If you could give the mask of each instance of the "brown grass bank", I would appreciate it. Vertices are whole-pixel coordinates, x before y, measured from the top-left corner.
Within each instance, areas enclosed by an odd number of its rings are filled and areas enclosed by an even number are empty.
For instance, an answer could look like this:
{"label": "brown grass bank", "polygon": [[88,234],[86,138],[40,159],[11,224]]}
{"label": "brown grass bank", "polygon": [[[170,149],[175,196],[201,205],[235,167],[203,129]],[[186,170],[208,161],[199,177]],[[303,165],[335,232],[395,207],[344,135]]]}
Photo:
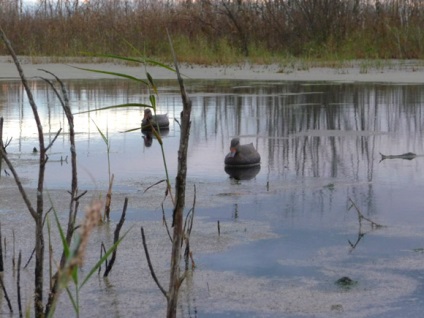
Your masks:
{"label": "brown grass bank", "polygon": [[[148,56],[163,59],[170,56],[164,29],[169,30],[174,40],[176,52],[182,61],[197,64],[231,64],[248,58],[251,63],[269,63],[290,57],[329,59],[407,59],[424,57],[424,34],[420,31],[424,21],[424,7],[419,0],[390,0],[384,1],[352,0],[263,0],[222,0],[150,1],[146,0],[118,1],[97,0],[85,1],[40,0],[33,6],[24,5],[22,0],[0,0],[0,20],[18,55],[39,56],[80,56],[82,52],[111,53],[129,56],[136,54],[127,42]],[[0,54],[5,55],[5,48],[0,46]]]}

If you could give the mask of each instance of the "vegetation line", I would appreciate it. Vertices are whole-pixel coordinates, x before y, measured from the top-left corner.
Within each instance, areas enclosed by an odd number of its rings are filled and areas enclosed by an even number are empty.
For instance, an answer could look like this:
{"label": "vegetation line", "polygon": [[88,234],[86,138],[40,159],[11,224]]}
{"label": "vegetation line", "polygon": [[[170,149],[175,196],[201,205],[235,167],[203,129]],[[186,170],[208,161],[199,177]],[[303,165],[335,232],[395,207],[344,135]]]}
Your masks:
{"label": "vegetation line", "polygon": [[[134,48],[156,59],[170,62],[168,42],[163,36],[165,28],[169,30],[174,41],[175,51],[181,62],[206,65],[243,63],[247,60],[253,63],[269,64],[275,62],[290,65],[295,57],[302,59],[307,63],[315,59],[334,61],[357,59],[424,59],[424,34],[421,30],[424,22],[424,7],[416,1],[379,1],[357,0],[321,1],[301,0],[290,1],[224,0],[196,1],[169,1],[165,0],[151,1],[116,1],[98,0],[84,1],[74,0],[64,1],[58,0],[38,1],[32,7],[19,5],[20,1],[12,0],[3,0],[0,12],[0,20],[19,55],[29,56],[31,62],[38,62],[37,57],[48,56],[54,60],[60,57],[81,57],[83,52],[92,52],[92,60],[104,61],[109,59],[98,55],[108,51],[110,55],[132,56]],[[6,55],[7,51],[0,47],[0,54]],[[126,63],[133,63],[129,57]]]}

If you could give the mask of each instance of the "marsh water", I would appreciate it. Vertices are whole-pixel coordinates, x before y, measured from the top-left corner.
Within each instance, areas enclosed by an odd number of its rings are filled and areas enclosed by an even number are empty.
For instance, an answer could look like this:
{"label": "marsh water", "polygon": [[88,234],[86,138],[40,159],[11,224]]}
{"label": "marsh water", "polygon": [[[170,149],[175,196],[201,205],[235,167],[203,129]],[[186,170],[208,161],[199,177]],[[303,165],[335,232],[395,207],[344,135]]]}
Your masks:
{"label": "marsh water", "polygon": [[[190,186],[196,185],[196,215],[203,233],[200,239],[222,247],[194,249],[196,268],[192,276],[193,285],[188,297],[182,297],[179,315],[183,317],[326,317],[330,316],[359,317],[418,317],[424,309],[424,167],[423,122],[424,85],[371,84],[330,82],[187,81],[185,85],[193,103],[187,177]],[[110,167],[115,176],[114,191],[139,196],[140,206],[129,208],[128,223],[160,220],[160,200],[144,202],[145,190],[165,177],[159,142],[137,131],[123,132],[140,127],[143,108],[123,108],[100,111],[92,111],[107,106],[133,102],[148,103],[148,93],[144,88],[122,80],[98,80],[94,81],[66,81],[72,109],[75,115],[80,188],[95,191],[107,189],[108,171],[108,150],[97,128],[107,135],[110,145]],[[27,99],[19,82],[1,82],[0,108],[4,123],[4,140],[12,138],[7,150],[29,188],[36,184],[37,156],[32,153],[37,144],[36,128]],[[48,140],[52,140],[58,129],[64,128],[49,153],[46,187],[52,189],[68,189],[70,182],[69,146],[66,119],[56,97],[43,82],[35,81],[31,84]],[[183,108],[176,81],[158,81],[159,92],[158,113],[168,113],[171,128],[162,134],[170,178],[175,179],[180,130],[178,121]],[[145,295],[127,280],[120,278],[127,284],[114,292],[117,302],[106,301],[102,292],[95,288],[88,304],[99,298],[113,307],[108,316],[118,317],[139,316],[167,305],[154,287],[148,288],[149,304],[139,305]],[[260,169],[227,174],[223,162],[231,140],[235,135],[244,143],[253,143],[261,155]],[[398,158],[381,160],[382,155],[398,155],[413,151],[417,156],[410,160]],[[84,309],[90,318],[104,315],[101,310],[89,307]],[[355,282],[349,286],[340,286],[335,282],[346,275]],[[129,305],[115,294],[121,293],[134,300]],[[10,213],[10,209],[0,206],[0,214]],[[0,183],[10,177],[2,171]],[[219,236],[216,230],[217,220],[221,225]],[[120,217],[117,210],[111,214]]]}

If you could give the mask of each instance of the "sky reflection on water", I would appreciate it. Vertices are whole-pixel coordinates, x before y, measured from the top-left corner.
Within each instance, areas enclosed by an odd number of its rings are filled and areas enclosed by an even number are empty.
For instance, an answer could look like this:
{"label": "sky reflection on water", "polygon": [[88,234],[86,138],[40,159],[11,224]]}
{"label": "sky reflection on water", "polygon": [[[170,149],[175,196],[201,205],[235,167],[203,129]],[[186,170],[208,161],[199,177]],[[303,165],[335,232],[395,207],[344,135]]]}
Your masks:
{"label": "sky reflection on water", "polygon": [[[330,268],[342,276],[341,267],[353,273],[359,268],[385,259],[389,263],[402,262],[405,251],[422,247],[424,219],[422,212],[424,184],[423,113],[424,90],[422,85],[400,85],[345,83],[310,83],[227,81],[187,81],[186,85],[193,102],[192,122],[188,162],[188,180],[199,185],[198,192],[207,192],[209,203],[225,198],[226,205],[218,209],[208,208],[205,201],[198,214],[214,222],[220,220],[231,224],[245,219],[269,222],[280,238],[256,243],[218,255],[199,256],[199,262],[204,268],[262,276],[312,276],[327,275]],[[121,133],[140,125],[143,109],[119,109],[75,114],[80,188],[104,188],[108,177],[106,147],[95,125],[108,134],[111,142],[111,169],[115,176],[116,190],[142,190],[164,177],[160,148],[155,139],[151,146],[145,146],[141,132]],[[31,152],[37,141],[36,131],[29,106],[19,84],[4,82],[0,87],[0,111],[5,120],[4,138],[14,137],[8,149],[10,157],[21,164],[20,172],[35,181],[36,159]],[[60,127],[63,131],[51,150],[46,180],[49,188],[68,188],[70,177],[70,166],[63,161],[69,155],[66,119],[54,95],[40,82],[31,82],[45,129],[51,139]],[[122,81],[105,80],[101,81],[67,81],[73,113],[129,102],[145,102],[149,99],[146,90]],[[253,179],[237,181],[229,178],[224,169],[223,160],[233,136],[240,136],[242,143],[254,142],[262,157],[261,169]],[[158,81],[160,92],[158,113],[168,113],[171,120],[170,130],[163,138],[170,175],[175,176],[177,167],[176,156],[179,140],[179,125],[173,118],[179,118],[182,106],[175,81]],[[388,227],[383,230],[367,232],[353,253],[348,242],[356,239],[358,225],[355,211],[349,209],[351,199],[364,215]],[[381,161],[381,153],[388,155],[401,154],[414,151],[418,156],[414,160],[391,159]],[[410,269],[405,275],[421,281]],[[392,265],[394,272],[400,268]]]}

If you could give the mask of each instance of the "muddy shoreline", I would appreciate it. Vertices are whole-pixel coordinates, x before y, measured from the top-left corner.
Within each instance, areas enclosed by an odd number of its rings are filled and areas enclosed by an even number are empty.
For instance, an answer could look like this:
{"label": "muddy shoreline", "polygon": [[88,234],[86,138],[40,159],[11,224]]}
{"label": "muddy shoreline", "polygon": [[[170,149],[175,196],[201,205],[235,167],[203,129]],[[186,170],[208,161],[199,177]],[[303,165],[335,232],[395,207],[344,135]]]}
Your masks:
{"label": "muddy shoreline", "polygon": [[[404,83],[424,83],[424,62],[420,60],[401,61],[397,60],[388,61],[352,61],[340,62],[333,67],[318,67],[311,63],[296,63],[289,65],[274,64],[266,65],[253,65],[248,63],[226,66],[208,66],[184,64],[180,66],[181,73],[189,79],[216,79],[286,81],[326,81],[359,82]],[[40,68],[53,73],[62,79],[96,79],[113,78],[113,76],[81,70],[75,67],[103,70],[121,73],[139,77],[143,77],[145,71],[143,67],[130,66],[117,63],[84,63],[74,62],[70,59],[63,63],[50,63],[47,59],[39,58],[33,63],[29,57],[19,57],[25,75],[30,79],[36,79],[40,76],[47,76]],[[19,80],[18,73],[10,57],[6,56],[0,56],[0,81]],[[159,67],[148,67],[147,70],[154,79],[176,79],[175,73]]]}

